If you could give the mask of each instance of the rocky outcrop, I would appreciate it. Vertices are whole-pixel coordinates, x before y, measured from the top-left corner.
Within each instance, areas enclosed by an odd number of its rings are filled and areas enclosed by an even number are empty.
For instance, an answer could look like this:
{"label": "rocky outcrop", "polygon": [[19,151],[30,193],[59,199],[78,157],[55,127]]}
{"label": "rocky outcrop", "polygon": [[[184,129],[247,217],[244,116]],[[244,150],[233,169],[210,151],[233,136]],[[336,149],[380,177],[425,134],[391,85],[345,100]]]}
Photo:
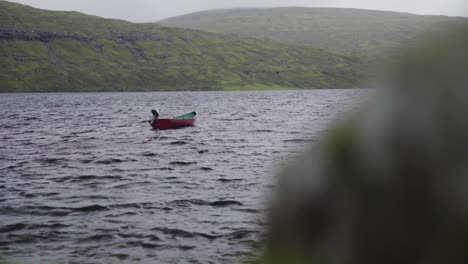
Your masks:
{"label": "rocky outcrop", "polygon": [[[6,30],[5,30],[0,30],[0,40],[11,40],[16,39],[28,41],[36,41],[47,42],[53,39],[64,39],[66,38],[85,42],[89,42],[96,41],[96,37],[83,36],[75,33],[55,32],[33,31]],[[120,34],[113,37],[108,35],[108,38],[114,38],[121,41],[128,42],[134,42],[138,40],[150,40],[155,41],[168,40],[161,35],[157,33],[152,34],[144,33],[131,33],[129,34]]]}
{"label": "rocky outcrop", "polygon": [[139,40],[144,40],[161,41],[168,40],[173,41],[173,39],[167,38],[158,33],[150,33],[152,34],[141,32],[131,32],[133,33],[125,34],[120,34],[116,36],[116,40],[117,39],[121,41],[132,42]]}
{"label": "rocky outcrop", "polygon": [[66,39],[64,38],[72,39],[80,41],[87,42],[95,41],[95,38],[85,36],[81,36],[77,34],[73,33],[48,32],[38,31],[30,31],[4,30],[0,30],[0,40],[13,40],[15,39],[29,41],[36,41],[47,42],[53,39]]}

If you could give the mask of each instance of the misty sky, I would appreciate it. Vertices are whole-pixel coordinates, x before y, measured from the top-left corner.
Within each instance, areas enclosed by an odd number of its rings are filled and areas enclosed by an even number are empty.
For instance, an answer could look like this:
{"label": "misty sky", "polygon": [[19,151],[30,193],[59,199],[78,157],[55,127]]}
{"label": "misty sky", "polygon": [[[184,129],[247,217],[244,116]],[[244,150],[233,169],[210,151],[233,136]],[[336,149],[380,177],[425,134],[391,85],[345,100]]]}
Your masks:
{"label": "misty sky", "polygon": [[57,10],[77,11],[108,18],[117,18],[137,22],[154,22],[168,17],[175,16],[197,11],[209,9],[243,7],[265,7],[288,6],[327,7],[344,7],[383,10],[387,10],[420,14],[428,14],[458,16],[464,16],[468,17],[468,0],[8,0],[8,1],[21,3],[44,9]]}

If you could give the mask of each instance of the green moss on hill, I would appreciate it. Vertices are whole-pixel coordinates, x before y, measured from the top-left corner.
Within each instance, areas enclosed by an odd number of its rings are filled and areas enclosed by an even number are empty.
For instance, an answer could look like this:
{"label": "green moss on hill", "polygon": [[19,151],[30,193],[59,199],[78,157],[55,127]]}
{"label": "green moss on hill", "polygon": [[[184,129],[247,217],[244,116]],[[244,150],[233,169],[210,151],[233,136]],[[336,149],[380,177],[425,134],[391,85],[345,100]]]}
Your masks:
{"label": "green moss on hill", "polygon": [[339,88],[356,86],[362,78],[362,64],[359,59],[305,46],[295,46],[268,40],[248,39],[184,29],[169,28],[154,24],[137,24],[119,20],[105,19],[73,12],[57,12],[41,10],[0,0],[0,92],[61,91],[133,91],[188,90],[252,89],[279,88]]}

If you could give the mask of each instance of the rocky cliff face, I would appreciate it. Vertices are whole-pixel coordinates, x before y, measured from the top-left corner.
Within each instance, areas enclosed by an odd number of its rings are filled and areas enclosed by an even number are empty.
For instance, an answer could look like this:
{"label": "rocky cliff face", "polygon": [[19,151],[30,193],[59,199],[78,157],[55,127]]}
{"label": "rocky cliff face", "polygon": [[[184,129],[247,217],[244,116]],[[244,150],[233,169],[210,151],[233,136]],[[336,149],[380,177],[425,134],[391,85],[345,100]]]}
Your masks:
{"label": "rocky cliff face", "polygon": [[336,125],[320,145],[316,145],[305,155],[282,173],[279,190],[272,215],[273,225],[264,263],[385,263],[467,263],[468,255],[465,246],[468,242],[468,118],[468,27],[464,25],[421,39],[406,49],[401,55],[404,59],[389,71],[388,85],[368,108],[342,123]]}
{"label": "rocky cliff face", "polygon": [[95,40],[95,39],[91,37],[81,36],[77,34],[73,33],[61,33],[36,31],[32,31],[26,32],[28,31],[8,30],[0,30],[0,40],[15,40],[34,41],[47,42],[53,39],[71,39],[79,41],[88,42]]}

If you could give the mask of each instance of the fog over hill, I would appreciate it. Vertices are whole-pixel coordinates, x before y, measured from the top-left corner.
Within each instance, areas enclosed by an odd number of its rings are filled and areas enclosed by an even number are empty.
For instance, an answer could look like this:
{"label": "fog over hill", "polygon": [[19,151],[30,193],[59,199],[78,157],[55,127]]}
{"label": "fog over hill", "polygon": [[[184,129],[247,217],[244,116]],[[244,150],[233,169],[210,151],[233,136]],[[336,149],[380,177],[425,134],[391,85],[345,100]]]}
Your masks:
{"label": "fog over hill", "polygon": [[263,39],[273,39],[285,43],[293,44],[310,45],[317,48],[332,49],[350,54],[366,55],[380,53],[384,50],[399,48],[406,42],[425,30],[441,30],[449,25],[468,22],[467,18],[441,16],[427,16],[393,12],[354,9],[332,8],[317,8],[290,7],[286,8],[227,9],[198,12],[171,18],[160,21],[163,25],[175,27],[197,29],[210,32],[220,33],[244,37],[251,37]]}
{"label": "fog over hill", "polygon": [[135,22],[150,22],[194,12],[198,11],[215,9],[230,8],[253,8],[286,7],[294,6],[313,7],[355,8],[373,10],[383,10],[399,12],[406,12],[418,14],[424,14],[458,16],[463,16],[468,17],[468,2],[464,0],[414,0],[410,1],[392,0],[379,1],[371,0],[234,0],[202,0],[198,1],[188,0],[173,0],[169,1],[161,0],[117,0],[107,1],[85,0],[13,0],[11,1],[30,5],[37,8],[61,11],[77,11],[102,17],[122,19]]}

